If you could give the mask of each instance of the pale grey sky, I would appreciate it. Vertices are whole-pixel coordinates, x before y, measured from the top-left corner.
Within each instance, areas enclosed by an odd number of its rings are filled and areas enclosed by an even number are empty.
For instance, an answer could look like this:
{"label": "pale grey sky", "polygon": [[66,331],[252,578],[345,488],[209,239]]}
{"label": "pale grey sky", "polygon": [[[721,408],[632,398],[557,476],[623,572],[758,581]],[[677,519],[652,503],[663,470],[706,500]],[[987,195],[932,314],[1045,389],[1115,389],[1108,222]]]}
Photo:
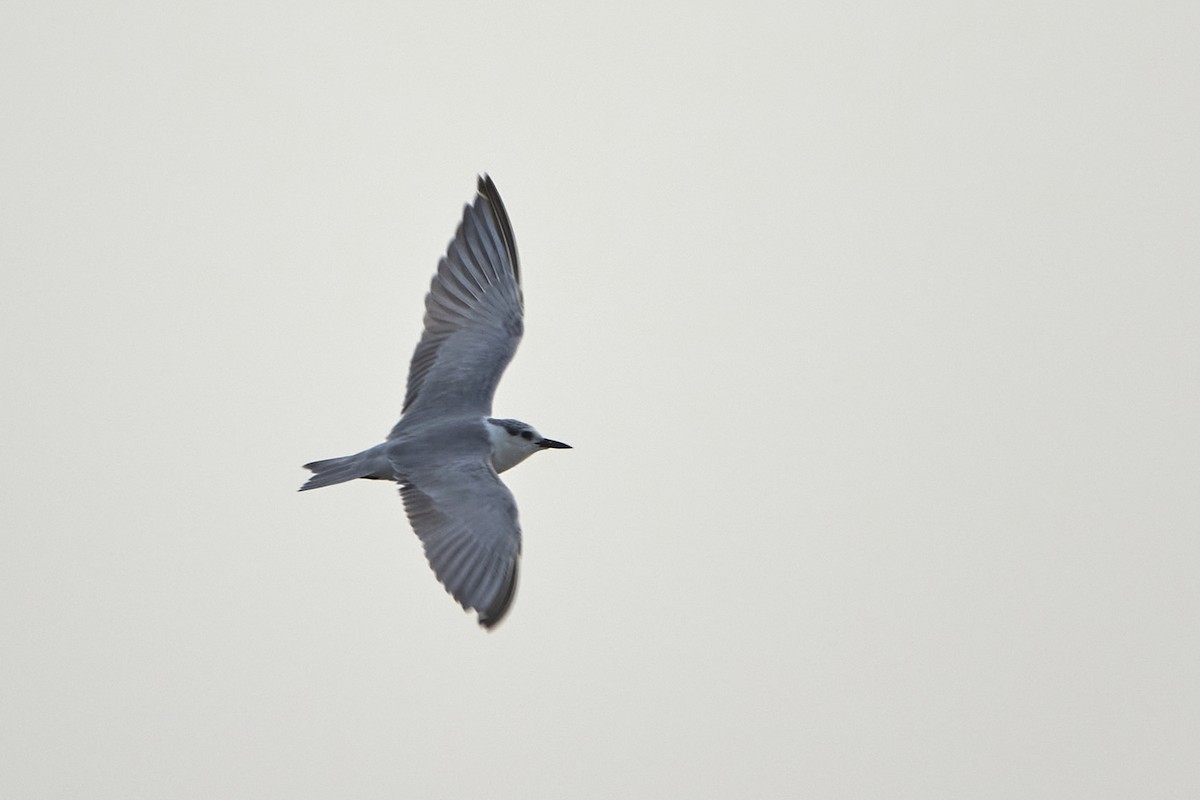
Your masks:
{"label": "pale grey sky", "polygon": [[[9,3],[0,13],[0,345],[6,376],[0,544],[0,796],[18,798],[610,798],[614,797],[1161,798],[1200,796],[1200,587],[1199,15],[1193,3],[494,4],[378,3]],[[492,173],[509,208],[523,259],[528,331],[495,406],[577,449],[535,458],[507,474],[526,533],[522,583],[509,620],[488,635],[434,581],[392,486],[367,481],[300,495],[301,463],[373,445],[394,424],[431,274],[481,171]]]}

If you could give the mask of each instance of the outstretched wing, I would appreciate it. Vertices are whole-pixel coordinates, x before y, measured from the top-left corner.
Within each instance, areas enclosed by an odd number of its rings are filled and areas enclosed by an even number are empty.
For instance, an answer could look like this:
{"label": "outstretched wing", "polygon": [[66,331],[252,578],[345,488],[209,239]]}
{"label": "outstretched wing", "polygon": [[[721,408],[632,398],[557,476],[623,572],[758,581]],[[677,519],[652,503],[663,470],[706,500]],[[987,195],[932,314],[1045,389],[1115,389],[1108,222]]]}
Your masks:
{"label": "outstretched wing", "polygon": [[400,491],[410,523],[422,542],[429,563],[442,585],[465,609],[477,611],[480,625],[490,629],[502,619],[510,607],[516,588],[521,541],[516,505],[511,493],[484,457],[458,459],[404,478]]}
{"label": "outstretched wing", "polygon": [[424,332],[411,360],[403,413],[410,417],[431,414],[474,413],[489,416],[496,387],[523,334],[523,306],[516,245],[505,208],[492,180],[486,175],[478,179],[478,195],[473,204],[464,207],[463,218],[438,267],[425,302]]}

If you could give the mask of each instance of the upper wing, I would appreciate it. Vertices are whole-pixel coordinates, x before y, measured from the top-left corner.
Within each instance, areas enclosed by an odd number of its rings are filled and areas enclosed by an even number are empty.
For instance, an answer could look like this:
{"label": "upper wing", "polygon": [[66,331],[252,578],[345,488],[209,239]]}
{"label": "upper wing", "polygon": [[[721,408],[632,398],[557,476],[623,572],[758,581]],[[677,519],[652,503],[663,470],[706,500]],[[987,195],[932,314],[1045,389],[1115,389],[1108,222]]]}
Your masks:
{"label": "upper wing", "polygon": [[403,412],[410,416],[430,413],[473,412],[485,417],[490,414],[493,395],[503,372],[515,352],[523,332],[523,307],[517,251],[509,219],[493,181],[486,175],[478,180],[478,194],[473,205],[464,207],[463,218],[438,267],[425,302],[424,333],[412,357]]}
{"label": "upper wing", "polygon": [[484,457],[455,460],[401,480],[401,493],[410,523],[422,542],[430,565],[445,588],[465,609],[477,610],[480,624],[487,629],[496,625],[507,612],[515,594],[521,539],[515,500]]}

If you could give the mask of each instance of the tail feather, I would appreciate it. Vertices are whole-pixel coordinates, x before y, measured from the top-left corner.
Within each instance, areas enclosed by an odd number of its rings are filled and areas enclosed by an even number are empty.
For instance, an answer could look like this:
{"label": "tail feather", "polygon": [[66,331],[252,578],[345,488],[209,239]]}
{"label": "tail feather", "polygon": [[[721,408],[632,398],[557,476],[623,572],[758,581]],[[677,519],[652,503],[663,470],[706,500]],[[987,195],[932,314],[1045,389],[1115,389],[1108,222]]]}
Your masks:
{"label": "tail feather", "polygon": [[360,478],[366,477],[370,470],[365,468],[361,454],[316,461],[303,465],[304,469],[309,469],[314,473],[300,489],[302,491],[323,487]]}

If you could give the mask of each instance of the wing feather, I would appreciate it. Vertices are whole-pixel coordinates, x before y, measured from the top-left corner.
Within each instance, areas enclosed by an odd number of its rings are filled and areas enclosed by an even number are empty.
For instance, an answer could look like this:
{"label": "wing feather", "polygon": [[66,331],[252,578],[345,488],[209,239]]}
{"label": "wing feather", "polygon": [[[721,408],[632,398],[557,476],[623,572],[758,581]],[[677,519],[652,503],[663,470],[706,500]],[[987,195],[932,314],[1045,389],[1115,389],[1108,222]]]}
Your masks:
{"label": "wing feather", "polygon": [[464,207],[462,220],[439,265],[427,295],[424,331],[411,359],[403,413],[410,417],[428,414],[471,413],[489,416],[495,389],[523,334],[523,303],[516,246],[506,210],[490,177],[482,176],[478,183],[478,194],[473,204]]}
{"label": "wing feather", "polygon": [[430,566],[449,594],[466,609],[477,611],[481,625],[489,629],[499,622],[507,612],[514,597],[521,538],[516,506],[511,494],[483,456],[461,459],[407,475],[400,489],[410,523],[422,542]]}

